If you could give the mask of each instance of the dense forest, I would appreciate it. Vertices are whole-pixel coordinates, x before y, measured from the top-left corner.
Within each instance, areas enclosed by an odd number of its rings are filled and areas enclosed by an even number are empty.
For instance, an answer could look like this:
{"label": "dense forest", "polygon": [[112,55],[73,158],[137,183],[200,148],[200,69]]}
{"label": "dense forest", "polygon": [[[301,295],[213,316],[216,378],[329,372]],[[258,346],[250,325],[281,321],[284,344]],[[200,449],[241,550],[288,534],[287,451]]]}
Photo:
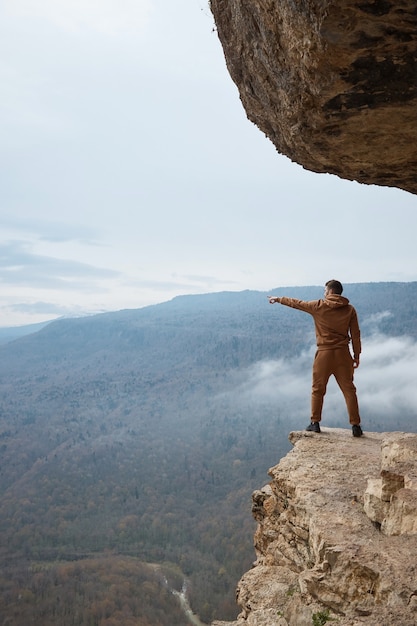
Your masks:
{"label": "dense forest", "polygon": [[[0,622],[16,626],[33,624],[173,626],[188,623],[177,599],[185,579],[189,604],[204,624],[216,619],[234,619],[237,611],[234,598],[236,583],[254,559],[252,544],[254,525],[250,512],[252,491],[268,481],[267,471],[289,450],[288,432],[305,427],[308,420],[309,376],[314,338],[313,322],[308,315],[266,302],[266,293],[248,291],[179,297],[160,305],[75,319],[61,319],[0,346],[0,374],[0,536]],[[417,283],[347,284],[346,295],[358,309],[364,343],[406,336],[413,346],[417,338]],[[415,412],[408,406],[386,420],[380,408],[367,410],[367,429],[415,430]],[[311,300],[322,296],[322,287],[276,289],[273,293]],[[341,399],[330,424],[347,426]],[[265,392],[265,371],[278,363],[271,389]],[[299,397],[306,398],[297,414]]]}

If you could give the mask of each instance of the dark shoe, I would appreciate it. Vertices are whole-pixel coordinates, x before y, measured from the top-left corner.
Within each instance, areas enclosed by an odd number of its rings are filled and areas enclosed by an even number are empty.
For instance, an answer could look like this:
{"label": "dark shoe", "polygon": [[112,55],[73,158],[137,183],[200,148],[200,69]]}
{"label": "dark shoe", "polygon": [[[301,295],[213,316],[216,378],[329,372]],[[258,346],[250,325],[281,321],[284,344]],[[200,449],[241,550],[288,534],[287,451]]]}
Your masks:
{"label": "dark shoe", "polygon": [[353,437],[361,437],[363,434],[362,430],[360,425],[353,425],[352,427],[352,431]]}
{"label": "dark shoe", "polygon": [[309,426],[306,429],[306,431],[312,432],[319,433],[321,432],[319,423],[317,422],[311,422]]}

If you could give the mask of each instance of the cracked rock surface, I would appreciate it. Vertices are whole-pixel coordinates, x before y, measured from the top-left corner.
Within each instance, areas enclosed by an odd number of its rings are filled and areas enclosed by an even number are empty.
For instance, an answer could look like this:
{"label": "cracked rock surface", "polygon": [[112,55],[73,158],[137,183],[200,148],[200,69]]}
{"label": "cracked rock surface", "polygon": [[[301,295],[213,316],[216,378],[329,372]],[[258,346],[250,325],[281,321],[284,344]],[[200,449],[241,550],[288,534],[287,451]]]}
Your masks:
{"label": "cracked rock surface", "polygon": [[[254,543],[257,558],[253,568],[242,577],[237,587],[237,601],[241,611],[237,620],[228,626],[309,626],[320,618],[332,618],[340,626],[415,626],[417,619],[417,435],[405,433],[366,433],[362,438],[353,438],[350,430],[323,427],[321,434],[298,432],[289,434],[294,449],[269,471],[271,482],[253,494],[252,513],[258,523]],[[226,626],[226,622],[215,622],[213,626]]]}
{"label": "cracked rock surface", "polygon": [[258,126],[273,143],[279,152],[312,171],[330,173],[363,183],[397,187],[417,194],[417,3],[413,0],[278,0],[211,0],[212,11],[230,75],[237,86],[248,118]]}

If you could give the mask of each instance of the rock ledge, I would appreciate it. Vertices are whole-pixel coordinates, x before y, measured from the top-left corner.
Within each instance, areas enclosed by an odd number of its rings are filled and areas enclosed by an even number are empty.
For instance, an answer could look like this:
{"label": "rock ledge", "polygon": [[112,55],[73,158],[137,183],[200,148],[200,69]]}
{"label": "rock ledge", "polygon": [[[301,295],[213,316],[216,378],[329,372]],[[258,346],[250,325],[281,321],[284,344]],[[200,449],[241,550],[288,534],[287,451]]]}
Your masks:
{"label": "rock ledge", "polygon": [[416,626],[417,615],[417,435],[404,433],[367,433],[361,438],[353,438],[350,430],[322,428],[322,433],[292,432],[289,437],[294,446],[293,450],[268,472],[273,480],[260,490],[254,492],[252,512],[258,524],[255,536],[256,561],[252,570],[246,573],[238,584],[237,600],[242,612],[234,623],[214,622],[212,626],[307,626],[332,618],[338,626]]}

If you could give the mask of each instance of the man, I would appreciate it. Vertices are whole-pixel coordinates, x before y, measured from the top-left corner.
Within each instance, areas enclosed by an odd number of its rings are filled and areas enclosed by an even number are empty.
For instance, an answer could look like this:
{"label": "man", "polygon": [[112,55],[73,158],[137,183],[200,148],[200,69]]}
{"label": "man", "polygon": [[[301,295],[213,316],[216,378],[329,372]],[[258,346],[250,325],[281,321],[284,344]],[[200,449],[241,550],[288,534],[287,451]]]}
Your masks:
{"label": "man", "polygon": [[[361,349],[360,331],[356,311],[347,298],[342,296],[343,288],[342,284],[336,280],[331,280],[326,283],[324,293],[324,299],[309,301],[304,301],[293,298],[268,296],[270,304],[279,303],[311,314],[314,320],[317,344],[317,349],[313,365],[312,380],[311,413],[311,423],[305,430],[320,434],[320,424],[324,397],[329,377],[333,374],[344,396],[347,408],[353,436],[358,438],[363,434],[360,424],[360,419],[356,389],[353,381],[354,369],[359,366]],[[352,341],[353,359],[349,347],[350,341]]]}

